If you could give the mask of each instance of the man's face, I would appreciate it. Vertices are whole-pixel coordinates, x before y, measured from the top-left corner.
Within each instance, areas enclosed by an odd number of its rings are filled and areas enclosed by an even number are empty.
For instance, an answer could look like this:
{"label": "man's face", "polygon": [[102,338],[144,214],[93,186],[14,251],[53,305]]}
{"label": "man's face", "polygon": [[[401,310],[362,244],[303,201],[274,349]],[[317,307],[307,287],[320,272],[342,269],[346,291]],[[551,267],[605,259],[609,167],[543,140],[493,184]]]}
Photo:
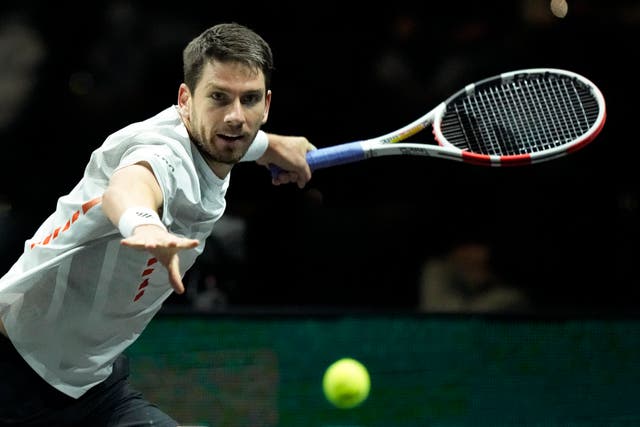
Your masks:
{"label": "man's face", "polygon": [[179,88],[179,104],[182,117],[192,140],[197,144],[216,174],[221,177],[225,176],[238,161],[244,156],[262,124],[267,120],[271,97],[271,91],[266,92],[264,74],[259,70],[252,69],[241,63],[212,61],[206,64],[195,90],[192,94],[184,83]]}

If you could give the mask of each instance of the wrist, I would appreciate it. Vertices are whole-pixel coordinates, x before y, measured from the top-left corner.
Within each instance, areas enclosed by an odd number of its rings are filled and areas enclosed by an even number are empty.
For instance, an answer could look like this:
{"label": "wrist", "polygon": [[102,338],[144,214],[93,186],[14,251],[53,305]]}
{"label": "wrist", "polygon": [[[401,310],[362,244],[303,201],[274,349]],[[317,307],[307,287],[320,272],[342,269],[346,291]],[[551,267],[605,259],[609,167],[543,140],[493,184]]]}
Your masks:
{"label": "wrist", "polygon": [[262,157],[268,148],[269,144],[269,138],[267,134],[263,131],[259,130],[254,139],[247,152],[243,157],[242,161],[254,161]]}
{"label": "wrist", "polygon": [[155,225],[160,227],[167,231],[166,227],[162,222],[156,211],[150,208],[144,207],[133,207],[125,210],[125,211],[121,216],[118,223],[118,228],[122,236],[126,238],[130,237],[133,233],[135,228],[141,225]]}

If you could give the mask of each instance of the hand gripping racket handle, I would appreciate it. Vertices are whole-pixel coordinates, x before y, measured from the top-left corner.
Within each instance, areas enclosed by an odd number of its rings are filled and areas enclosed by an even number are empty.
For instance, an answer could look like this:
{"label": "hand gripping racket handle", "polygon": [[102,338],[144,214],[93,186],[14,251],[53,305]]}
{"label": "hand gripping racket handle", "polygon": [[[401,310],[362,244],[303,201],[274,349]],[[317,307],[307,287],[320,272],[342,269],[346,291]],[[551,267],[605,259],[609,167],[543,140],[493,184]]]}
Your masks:
{"label": "hand gripping racket handle", "polygon": [[[325,168],[342,164],[357,162],[365,159],[365,151],[362,146],[361,142],[357,141],[319,149],[307,152],[306,158],[310,168],[313,171],[317,169]],[[271,164],[270,168],[273,177],[277,176],[283,169]]]}

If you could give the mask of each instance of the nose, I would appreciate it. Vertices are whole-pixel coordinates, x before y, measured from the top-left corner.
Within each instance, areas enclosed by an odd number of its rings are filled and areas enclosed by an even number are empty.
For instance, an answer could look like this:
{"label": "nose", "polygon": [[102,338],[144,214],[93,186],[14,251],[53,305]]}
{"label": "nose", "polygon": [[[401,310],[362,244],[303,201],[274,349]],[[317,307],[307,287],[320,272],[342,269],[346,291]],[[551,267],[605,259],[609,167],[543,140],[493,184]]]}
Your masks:
{"label": "nose", "polygon": [[225,116],[225,124],[232,125],[236,126],[244,124],[245,120],[245,115],[243,106],[239,98],[237,98],[230,104]]}

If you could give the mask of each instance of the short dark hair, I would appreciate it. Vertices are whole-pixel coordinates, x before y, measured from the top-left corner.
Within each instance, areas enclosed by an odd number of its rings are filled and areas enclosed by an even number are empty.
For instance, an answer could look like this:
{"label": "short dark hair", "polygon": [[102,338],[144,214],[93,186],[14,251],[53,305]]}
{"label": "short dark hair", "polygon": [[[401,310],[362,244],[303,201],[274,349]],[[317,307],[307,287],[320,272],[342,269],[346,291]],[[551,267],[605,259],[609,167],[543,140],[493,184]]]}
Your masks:
{"label": "short dark hair", "polygon": [[199,80],[206,62],[214,60],[240,62],[252,68],[263,72],[265,79],[265,88],[270,89],[272,71],[274,69],[272,52],[268,43],[254,31],[237,23],[233,22],[218,24],[209,28],[191,41],[183,51],[183,66],[184,82],[193,92]]}

